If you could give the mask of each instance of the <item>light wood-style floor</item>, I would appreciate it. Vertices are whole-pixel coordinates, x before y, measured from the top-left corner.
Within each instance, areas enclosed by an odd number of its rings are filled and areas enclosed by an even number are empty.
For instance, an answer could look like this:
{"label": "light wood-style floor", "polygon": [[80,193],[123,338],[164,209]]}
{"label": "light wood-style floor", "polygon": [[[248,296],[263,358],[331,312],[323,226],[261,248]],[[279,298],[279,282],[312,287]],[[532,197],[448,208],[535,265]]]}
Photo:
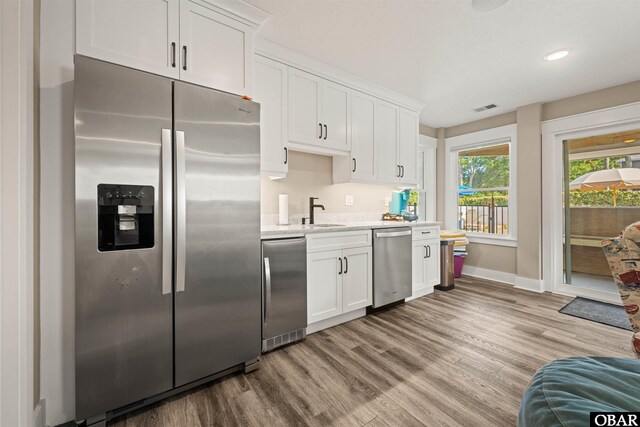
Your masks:
{"label": "light wood-style floor", "polygon": [[490,282],[467,278],[456,280],[456,290],[447,293],[438,292],[394,308],[310,335],[307,340],[264,355],[260,369],[248,375],[236,375],[116,420],[113,425],[120,427],[151,426],[270,425],[429,425],[515,426],[521,395],[536,370],[553,359],[577,355],[598,355],[631,357],[630,332],[561,314],[556,311],[572,299],[550,294],[537,294]]}

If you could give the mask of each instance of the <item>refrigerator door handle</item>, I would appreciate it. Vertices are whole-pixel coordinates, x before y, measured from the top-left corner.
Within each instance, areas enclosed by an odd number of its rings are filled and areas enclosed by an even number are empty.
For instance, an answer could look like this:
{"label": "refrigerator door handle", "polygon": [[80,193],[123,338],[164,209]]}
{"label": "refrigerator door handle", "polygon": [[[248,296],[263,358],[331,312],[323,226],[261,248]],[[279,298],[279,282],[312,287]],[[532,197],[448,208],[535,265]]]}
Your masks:
{"label": "refrigerator door handle", "polygon": [[175,166],[176,176],[176,237],[175,241],[176,247],[176,292],[181,292],[185,291],[185,272],[186,250],[186,196],[185,192],[186,188],[185,181],[185,135],[184,131],[176,131],[176,168]]}
{"label": "refrigerator door handle", "polygon": [[161,172],[162,180],[162,258],[162,294],[170,294],[172,291],[172,230],[173,215],[172,208],[173,203],[172,174],[172,142],[171,129],[162,128],[161,137],[161,162],[162,168]]}
{"label": "refrigerator door handle", "polygon": [[267,318],[271,305],[271,298],[272,290],[271,275],[270,262],[268,257],[264,257],[265,281],[265,295],[264,318],[264,322],[267,323]]}

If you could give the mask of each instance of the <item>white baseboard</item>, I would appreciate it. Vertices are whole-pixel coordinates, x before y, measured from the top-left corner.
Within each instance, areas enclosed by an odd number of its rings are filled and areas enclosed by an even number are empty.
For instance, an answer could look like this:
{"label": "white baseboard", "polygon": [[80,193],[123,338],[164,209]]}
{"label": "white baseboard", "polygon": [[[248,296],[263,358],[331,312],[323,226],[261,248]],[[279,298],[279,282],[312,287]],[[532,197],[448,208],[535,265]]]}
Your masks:
{"label": "white baseboard", "polygon": [[356,310],[340,315],[317,322],[307,325],[307,335],[317,332],[321,330],[325,329],[362,317],[366,316],[366,308]]}
{"label": "white baseboard", "polygon": [[516,275],[512,273],[498,271],[494,270],[486,269],[479,267],[465,265],[463,271],[465,275],[507,284],[511,285],[518,289],[526,290],[540,293],[544,292],[543,282],[542,280],[532,279]]}
{"label": "white baseboard", "polygon": [[511,285],[515,285],[515,274],[511,273],[487,269],[482,268],[468,265],[465,265],[463,269],[463,274],[466,275],[488,280],[499,282]]}
{"label": "white baseboard", "polygon": [[514,288],[521,289],[535,292],[540,293],[544,292],[544,282],[539,279],[533,279],[521,276],[515,276],[515,283]]}
{"label": "white baseboard", "polygon": [[34,410],[33,415],[33,427],[45,427],[45,400],[41,399]]}

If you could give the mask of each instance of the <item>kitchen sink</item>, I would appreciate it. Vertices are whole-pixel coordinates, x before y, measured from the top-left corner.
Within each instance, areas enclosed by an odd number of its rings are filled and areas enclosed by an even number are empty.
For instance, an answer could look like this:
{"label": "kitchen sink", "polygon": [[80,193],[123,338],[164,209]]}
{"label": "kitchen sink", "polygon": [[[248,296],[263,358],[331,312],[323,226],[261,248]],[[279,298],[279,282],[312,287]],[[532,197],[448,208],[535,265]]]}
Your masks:
{"label": "kitchen sink", "polygon": [[318,227],[322,228],[323,227],[341,227],[346,226],[343,224],[313,224],[308,226],[312,228]]}

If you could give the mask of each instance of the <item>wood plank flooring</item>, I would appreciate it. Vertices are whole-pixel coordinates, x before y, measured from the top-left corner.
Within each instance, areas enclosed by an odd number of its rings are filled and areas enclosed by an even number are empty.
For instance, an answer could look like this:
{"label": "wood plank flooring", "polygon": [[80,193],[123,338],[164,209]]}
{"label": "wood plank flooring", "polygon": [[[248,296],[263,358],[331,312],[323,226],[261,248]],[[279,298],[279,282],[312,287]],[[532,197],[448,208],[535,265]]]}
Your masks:
{"label": "wood plank flooring", "polygon": [[553,359],[577,355],[632,357],[630,332],[557,313],[571,298],[550,294],[537,294],[478,279],[463,278],[456,281],[456,289],[450,293],[439,292],[364,318],[310,335],[306,340],[263,356],[260,369],[248,375],[235,375],[115,420],[110,425],[121,427],[146,426],[230,426],[239,425],[262,426],[298,425],[377,426],[383,425],[432,426],[515,426],[521,396],[536,370]]}

